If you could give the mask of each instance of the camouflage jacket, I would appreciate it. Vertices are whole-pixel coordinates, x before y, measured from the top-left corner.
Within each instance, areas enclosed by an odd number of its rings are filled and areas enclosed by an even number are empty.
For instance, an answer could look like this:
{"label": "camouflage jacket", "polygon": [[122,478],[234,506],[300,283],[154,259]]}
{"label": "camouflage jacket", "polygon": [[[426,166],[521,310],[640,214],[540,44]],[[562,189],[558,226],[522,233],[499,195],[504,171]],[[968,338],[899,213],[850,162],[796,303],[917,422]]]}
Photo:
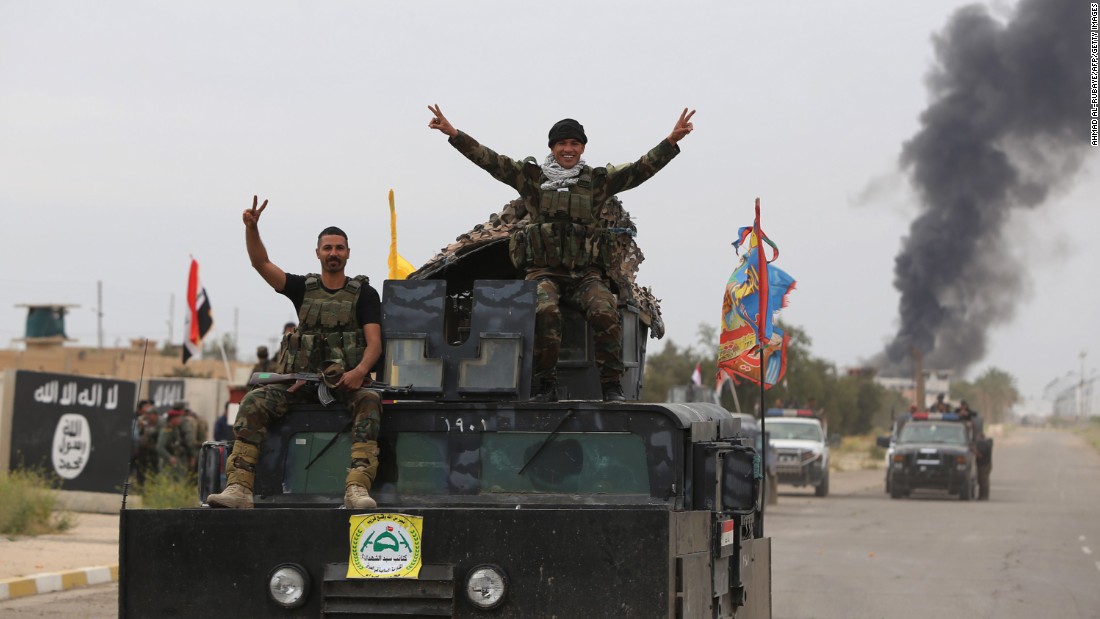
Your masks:
{"label": "camouflage jacket", "polygon": [[[541,165],[533,158],[517,161],[483,146],[470,136],[460,131],[457,136],[449,139],[450,143],[461,153],[498,180],[516,189],[520,195],[527,213],[516,212],[520,218],[529,213],[532,220],[537,220],[540,213],[541,184],[544,180]],[[638,186],[653,176],[680,152],[679,147],[662,138],[659,144],[635,162],[623,165],[592,168],[592,200],[595,205],[600,205],[614,195]]]}

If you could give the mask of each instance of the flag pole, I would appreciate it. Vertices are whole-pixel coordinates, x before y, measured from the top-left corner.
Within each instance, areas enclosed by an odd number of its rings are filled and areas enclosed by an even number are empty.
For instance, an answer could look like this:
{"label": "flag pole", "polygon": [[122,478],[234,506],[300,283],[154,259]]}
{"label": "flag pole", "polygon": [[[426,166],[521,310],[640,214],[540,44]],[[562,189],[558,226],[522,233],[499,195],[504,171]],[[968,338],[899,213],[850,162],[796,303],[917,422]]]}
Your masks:
{"label": "flag pole", "polygon": [[[231,375],[224,344],[221,337],[217,337],[218,334],[215,330],[214,333],[220,353],[229,387],[233,387],[233,380]],[[239,350],[239,343],[238,345],[238,352]]]}
{"label": "flag pole", "polygon": [[[759,396],[761,442],[762,452],[762,482],[761,501],[766,505],[767,495],[766,471],[767,465],[767,441],[765,417],[765,402],[766,380],[765,355],[766,338],[765,328],[767,321],[767,312],[771,311],[768,305],[767,291],[768,267],[764,247],[763,233],[760,223],[760,200],[758,196],[755,201],[755,214],[754,231],[756,238],[759,301],[758,305],[757,326],[757,342],[759,357],[759,383],[760,387]],[[761,508],[759,525],[755,534],[761,537],[764,535],[764,514]]]}
{"label": "flag pole", "polygon": [[762,465],[762,481],[760,523],[759,529],[756,534],[763,537],[764,512],[763,507],[767,502],[767,462],[768,440],[765,423],[765,392],[764,347],[758,340],[760,367],[760,391],[759,395],[760,399],[760,425],[762,454],[760,454]]}

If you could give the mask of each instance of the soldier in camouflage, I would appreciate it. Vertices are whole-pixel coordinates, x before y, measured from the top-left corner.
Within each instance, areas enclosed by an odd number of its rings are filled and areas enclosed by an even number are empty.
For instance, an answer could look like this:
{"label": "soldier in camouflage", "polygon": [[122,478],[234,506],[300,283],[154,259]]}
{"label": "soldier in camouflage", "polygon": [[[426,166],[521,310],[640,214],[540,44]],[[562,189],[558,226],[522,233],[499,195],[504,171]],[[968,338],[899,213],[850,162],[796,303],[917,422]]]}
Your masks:
{"label": "soldier in camouflage", "polygon": [[608,275],[614,234],[602,209],[604,202],[616,194],[634,188],[653,176],[680,152],[677,143],[694,129],[690,120],[694,113],[685,108],[670,135],[637,161],[626,165],[591,168],[581,158],[588,140],[581,124],[572,119],[562,119],[551,128],[547,137],[550,153],[540,165],[532,156],[520,162],[499,154],[454,128],[437,105],[428,107],[434,116],[428,126],[447,135],[452,146],[498,180],[518,190],[525,213],[517,212],[517,218],[529,214],[531,223],[513,233],[508,249],[514,266],[525,271],[525,278],[537,282],[534,371],[537,391],[532,400],[549,401],[556,400],[556,366],[560,350],[562,316],[558,305],[563,299],[579,307],[593,329],[595,354],[604,400],[624,400],[620,381],[624,368],[621,358],[622,332],[615,295],[610,291]]}
{"label": "soldier in camouflage", "polygon": [[[319,234],[316,254],[322,266],[321,273],[304,276],[288,274],[270,261],[258,231],[258,220],[268,201],[257,207],[258,199],[254,197],[253,207],[243,212],[246,235],[246,245],[252,265],[272,288],[291,299],[298,313],[298,326],[285,335],[275,367],[277,372],[323,372],[336,400],[353,415],[351,463],[346,480],[345,506],[351,509],[367,509],[377,506],[369,492],[378,470],[378,438],[381,416],[381,400],[376,392],[360,388],[370,383],[369,373],[382,354],[379,296],[365,276],[349,277],[343,272],[350,253],[345,232],[336,227],[327,228]],[[210,506],[244,508],[253,506],[252,488],[261,444],[271,421],[284,415],[292,403],[318,402],[316,384],[300,381],[292,385],[272,384],[250,391],[241,402],[233,429],[236,441],[226,464],[227,486],[222,493],[210,495],[207,500]]]}
{"label": "soldier in camouflage", "polygon": [[257,363],[253,366],[252,371],[253,373],[260,372],[275,372],[275,362],[269,356],[269,352],[267,346],[260,345],[257,349]]}

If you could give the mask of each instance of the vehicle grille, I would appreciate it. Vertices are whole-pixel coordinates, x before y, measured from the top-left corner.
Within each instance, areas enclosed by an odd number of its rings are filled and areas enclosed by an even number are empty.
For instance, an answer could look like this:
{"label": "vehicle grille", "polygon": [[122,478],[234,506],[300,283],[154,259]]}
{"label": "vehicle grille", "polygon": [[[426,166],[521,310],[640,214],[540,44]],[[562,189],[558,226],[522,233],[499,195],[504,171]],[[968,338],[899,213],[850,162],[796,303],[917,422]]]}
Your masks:
{"label": "vehicle grille", "polygon": [[424,618],[451,617],[454,613],[454,588],[453,565],[423,565],[417,579],[380,578],[360,579],[346,579],[348,567],[347,563],[326,565],[324,570],[322,617],[419,617]]}
{"label": "vehicle grille", "polygon": [[797,448],[786,448],[782,449],[777,449],[777,468],[780,472],[785,473],[792,472],[796,473],[801,471],[803,464],[803,454],[804,450]]}
{"label": "vehicle grille", "polygon": [[938,466],[946,463],[949,455],[937,451],[934,453],[911,453],[907,455],[908,463],[912,465],[929,465]]}

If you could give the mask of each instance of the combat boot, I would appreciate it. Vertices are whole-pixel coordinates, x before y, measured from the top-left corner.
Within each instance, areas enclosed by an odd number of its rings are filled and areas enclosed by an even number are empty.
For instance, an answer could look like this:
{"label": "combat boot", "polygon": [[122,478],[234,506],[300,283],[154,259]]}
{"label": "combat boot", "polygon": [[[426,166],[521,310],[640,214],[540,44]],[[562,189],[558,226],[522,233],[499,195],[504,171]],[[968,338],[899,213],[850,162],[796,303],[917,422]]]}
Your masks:
{"label": "combat boot", "polygon": [[557,402],[556,383],[543,383],[538,389],[535,394],[531,395],[530,402]]}
{"label": "combat boot", "polygon": [[603,397],[603,401],[625,401],[625,396],[619,381],[604,383],[602,393]]}
{"label": "combat boot", "polygon": [[254,503],[252,490],[239,483],[231,483],[220,493],[207,495],[207,504],[211,507],[238,508],[254,508]]}
{"label": "combat boot", "polygon": [[351,451],[352,461],[345,483],[346,487],[344,503],[347,509],[369,509],[377,507],[377,502],[368,494],[377,472],[379,449],[377,441],[369,440],[360,442],[353,442]]}
{"label": "combat boot", "polygon": [[535,402],[556,402],[558,399],[556,391],[556,376],[550,373],[543,374],[535,374],[533,383],[537,384],[535,392],[530,396],[530,401]]}
{"label": "combat boot", "polygon": [[368,490],[359,484],[349,484],[346,488],[344,503],[346,508],[359,510],[364,509],[371,509],[377,507],[377,503],[369,494]]}
{"label": "combat boot", "polygon": [[242,440],[235,440],[233,450],[226,462],[227,487],[220,493],[207,495],[207,504],[212,507],[239,508],[252,508],[254,504],[252,490],[254,486],[254,469],[258,461],[259,453],[259,448]]}

